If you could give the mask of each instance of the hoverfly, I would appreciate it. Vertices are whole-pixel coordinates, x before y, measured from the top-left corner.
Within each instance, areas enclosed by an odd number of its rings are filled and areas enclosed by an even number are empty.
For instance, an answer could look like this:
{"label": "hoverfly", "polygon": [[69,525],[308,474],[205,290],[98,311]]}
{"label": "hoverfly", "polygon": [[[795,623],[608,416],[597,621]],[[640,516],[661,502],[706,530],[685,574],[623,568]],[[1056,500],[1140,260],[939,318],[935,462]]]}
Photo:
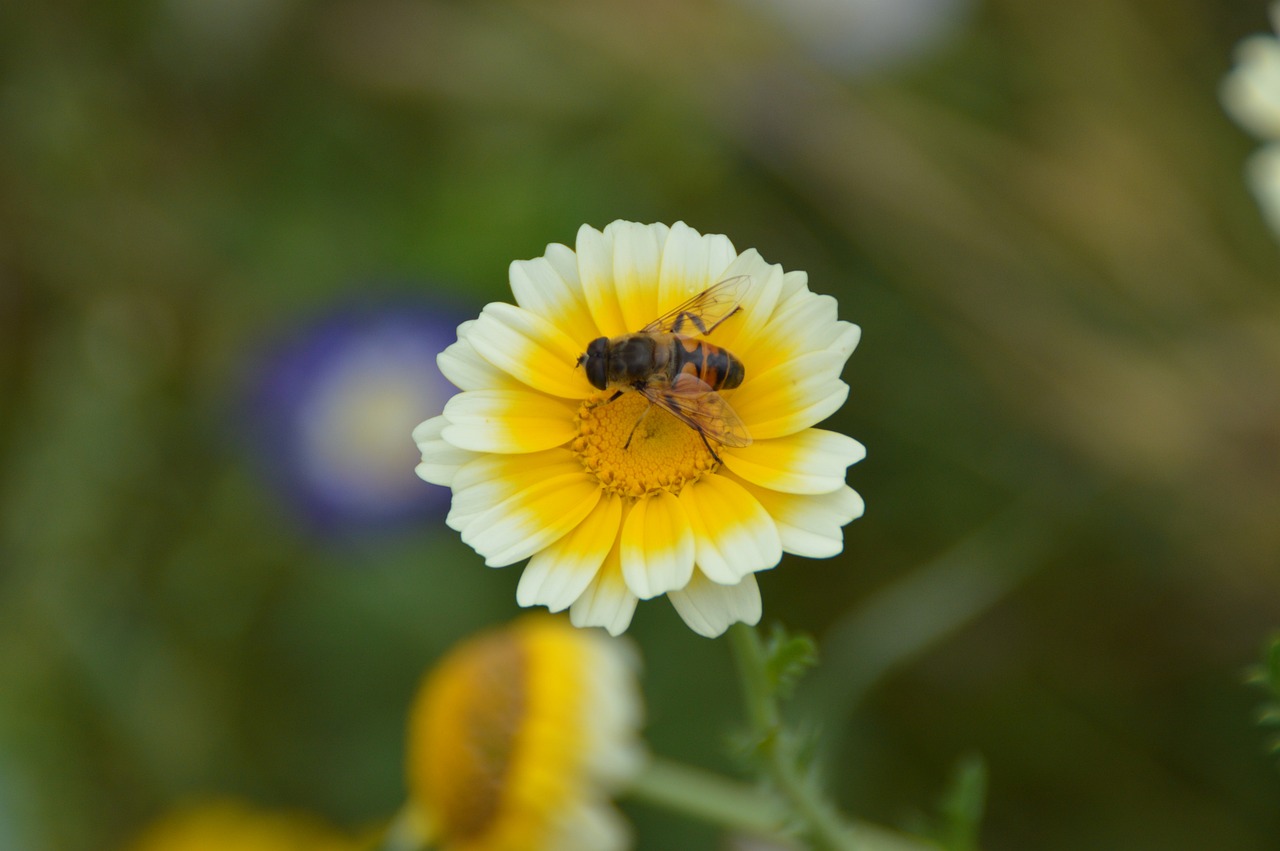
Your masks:
{"label": "hoverfly", "polygon": [[[650,403],[670,413],[697,432],[715,460],[721,462],[711,443],[735,447],[748,446],[753,440],[739,417],[717,391],[737,388],[745,376],[743,363],[728,351],[689,334],[690,327],[703,337],[710,335],[721,323],[740,310],[738,290],[748,277],[739,276],[720,281],[631,334],[593,339],[576,363],[584,368],[590,384],[600,390],[616,389],[610,403],[627,390],[639,391]],[[624,448],[629,445],[636,428],[652,408],[647,408],[633,427]]]}

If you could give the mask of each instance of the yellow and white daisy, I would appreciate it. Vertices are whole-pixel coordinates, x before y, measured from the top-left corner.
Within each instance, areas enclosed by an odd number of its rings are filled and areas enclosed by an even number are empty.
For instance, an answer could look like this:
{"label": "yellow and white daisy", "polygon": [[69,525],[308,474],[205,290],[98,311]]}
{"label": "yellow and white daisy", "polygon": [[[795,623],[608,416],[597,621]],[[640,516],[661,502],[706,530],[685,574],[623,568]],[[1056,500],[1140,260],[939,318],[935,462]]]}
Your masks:
{"label": "yellow and white daisy", "polygon": [[267,811],[233,799],[213,799],[184,805],[167,814],[148,827],[129,847],[129,851],[358,851],[367,847],[367,843],[343,836],[318,820],[304,814]]}
{"label": "yellow and white daisy", "polygon": [[[1227,110],[1238,123],[1267,143],[1249,159],[1246,176],[1262,211],[1273,231],[1280,236],[1280,37],[1260,34],[1245,38],[1236,50],[1236,65],[1224,81],[1222,88],[1222,101]],[[1274,31],[1280,35],[1280,1],[1271,5],[1271,17]]]}
{"label": "yellow and white daisy", "polygon": [[[840,372],[859,339],[859,327],[838,319],[835,299],[808,291],[806,275],[766,263],[754,249],[740,252],[722,235],[702,235],[682,223],[648,225],[617,221],[600,231],[583,225],[575,249],[552,243],[542,258],[511,263],[510,278],[516,304],[494,303],[458,328],[458,340],[437,359],[443,374],[463,391],[413,433],[423,457],[417,474],[454,491],[447,523],[495,568],[528,559],[516,593],[519,604],[568,611],[577,626],[602,626],[615,636],[629,626],[637,601],[667,594],[686,623],[701,635],[718,636],[733,622],[758,623],[762,605],[754,573],[777,566],[783,551],[814,558],[832,557],[843,549],[842,527],[863,512],[862,500],[845,482],[846,469],[866,454],[857,440],[813,427],[842,406],[849,392]],[[706,338],[736,356],[745,367],[745,380],[722,395],[750,434],[749,446],[711,445],[693,428],[632,390],[619,395],[593,387],[578,362],[591,340],[640,331],[650,322],[721,280],[742,280],[735,295],[740,308]]]}
{"label": "yellow and white daisy", "polygon": [[413,832],[439,851],[616,851],[630,845],[628,828],[608,799],[642,767],[644,754],[638,735],[642,707],[635,678],[636,656],[627,644],[594,631],[577,630],[561,619],[541,615],[526,617],[509,626],[475,636],[457,647],[426,676],[410,715],[407,751],[407,774]]}

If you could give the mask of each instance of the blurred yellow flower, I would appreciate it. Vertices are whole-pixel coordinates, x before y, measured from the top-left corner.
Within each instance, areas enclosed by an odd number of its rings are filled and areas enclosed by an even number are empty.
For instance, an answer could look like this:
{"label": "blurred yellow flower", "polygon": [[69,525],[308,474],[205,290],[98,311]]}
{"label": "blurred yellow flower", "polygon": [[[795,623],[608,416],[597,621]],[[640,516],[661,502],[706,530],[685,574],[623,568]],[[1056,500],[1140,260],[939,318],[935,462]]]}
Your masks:
{"label": "blurred yellow flower", "polygon": [[368,845],[342,836],[316,819],[302,814],[263,811],[238,801],[219,799],[185,805],[162,817],[145,830],[128,851],[358,851]]}
{"label": "blurred yellow flower", "polygon": [[407,768],[411,818],[434,848],[449,851],[609,851],[629,847],[629,830],[607,799],[641,767],[644,753],[637,735],[642,707],[634,677],[636,662],[629,646],[595,631],[577,630],[562,620],[543,615],[526,617],[509,626],[472,637],[449,653],[426,677],[413,706],[408,729]]}
{"label": "blurred yellow flower", "polygon": [[[843,549],[842,527],[863,512],[862,499],[845,484],[846,468],[865,455],[857,440],[813,426],[837,410],[849,394],[840,372],[859,339],[859,327],[838,319],[835,299],[808,291],[806,274],[767,264],[754,249],[739,253],[725,236],[700,234],[682,223],[645,225],[618,221],[599,231],[583,226],[575,248],[551,244],[542,258],[511,264],[510,282],[518,306],[495,302],[458,328],[458,340],[438,358],[442,372],[463,391],[413,433],[422,454],[419,476],[454,490],[448,524],[493,567],[530,559],[516,591],[519,604],[569,610],[575,626],[602,626],[615,635],[628,627],[638,600],[667,594],[688,625],[702,635],[717,636],[734,622],[757,623],[762,607],[754,573],[776,566],[784,551],[821,559]],[[729,351],[745,372],[717,386],[677,371],[664,381],[608,382],[599,355],[604,339],[641,331],[677,333],[715,345],[712,351],[691,340],[653,349],[653,366],[670,350],[698,377],[725,376],[732,361],[707,352]],[[692,317],[677,314],[654,326],[653,321],[723,281]]]}
{"label": "blurred yellow flower", "polygon": [[[1272,230],[1280,236],[1280,38],[1267,35],[1253,35],[1242,41],[1236,50],[1236,65],[1223,82],[1222,101],[1228,112],[1244,127],[1267,143],[1249,159],[1247,171],[1249,184]],[[1270,6],[1273,29],[1280,35],[1280,1]]]}

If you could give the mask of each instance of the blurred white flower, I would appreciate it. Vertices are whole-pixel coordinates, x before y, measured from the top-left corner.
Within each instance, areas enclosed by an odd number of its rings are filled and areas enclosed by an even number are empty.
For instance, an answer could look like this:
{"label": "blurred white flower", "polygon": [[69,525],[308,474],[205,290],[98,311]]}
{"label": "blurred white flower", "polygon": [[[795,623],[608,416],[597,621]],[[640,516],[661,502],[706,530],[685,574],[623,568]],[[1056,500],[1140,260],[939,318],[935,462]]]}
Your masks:
{"label": "blurred white flower", "polygon": [[[1280,236],[1280,40],[1276,36],[1259,34],[1243,39],[1236,51],[1236,65],[1223,82],[1221,97],[1226,110],[1241,125],[1266,143],[1262,149],[1251,157],[1246,168],[1247,180],[1271,228]],[[1272,27],[1280,33],[1280,1],[1271,6]]]}

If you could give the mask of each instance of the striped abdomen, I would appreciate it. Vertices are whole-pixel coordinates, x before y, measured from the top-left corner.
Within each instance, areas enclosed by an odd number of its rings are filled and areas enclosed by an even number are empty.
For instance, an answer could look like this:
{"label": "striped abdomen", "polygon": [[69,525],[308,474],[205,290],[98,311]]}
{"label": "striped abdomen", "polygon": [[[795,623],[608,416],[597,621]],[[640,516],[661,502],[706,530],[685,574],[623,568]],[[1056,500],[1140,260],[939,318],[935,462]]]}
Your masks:
{"label": "striped abdomen", "polygon": [[742,383],[745,373],[742,362],[727,350],[700,339],[670,334],[666,371],[673,382],[678,374],[687,373],[697,377],[713,390],[734,389]]}

